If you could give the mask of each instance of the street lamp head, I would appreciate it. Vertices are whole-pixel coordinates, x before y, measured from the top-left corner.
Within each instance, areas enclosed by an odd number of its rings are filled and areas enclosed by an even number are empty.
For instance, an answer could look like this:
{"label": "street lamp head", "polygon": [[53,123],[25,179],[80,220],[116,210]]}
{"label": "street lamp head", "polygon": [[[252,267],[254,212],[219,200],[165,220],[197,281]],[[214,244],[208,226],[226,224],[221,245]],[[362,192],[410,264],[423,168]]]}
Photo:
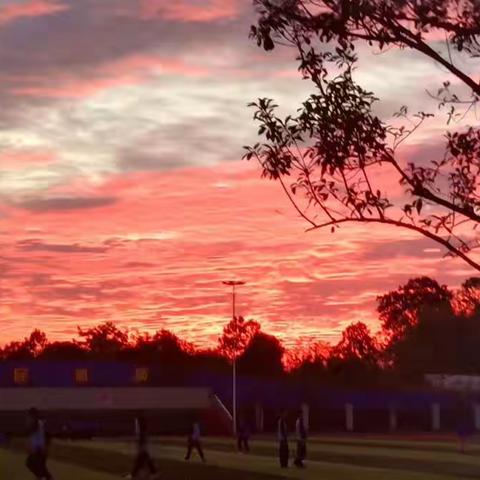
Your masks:
{"label": "street lamp head", "polygon": [[222,283],[229,286],[236,286],[245,285],[246,282],[242,281],[235,281],[231,280],[233,281],[223,281]]}

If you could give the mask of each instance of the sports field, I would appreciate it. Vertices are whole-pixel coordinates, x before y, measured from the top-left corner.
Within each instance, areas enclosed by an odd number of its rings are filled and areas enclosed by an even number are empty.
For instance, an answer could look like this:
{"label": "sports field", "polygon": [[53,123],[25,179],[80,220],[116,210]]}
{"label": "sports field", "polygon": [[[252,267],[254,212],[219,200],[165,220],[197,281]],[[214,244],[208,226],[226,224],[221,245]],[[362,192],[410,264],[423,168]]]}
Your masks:
{"label": "sports field", "polygon": [[[337,480],[357,479],[376,480],[480,479],[480,444],[470,444],[467,454],[457,453],[455,441],[421,441],[344,437],[320,437],[309,439],[307,469],[300,471],[292,467],[287,470],[280,470],[275,454],[275,443],[269,438],[253,439],[252,452],[249,456],[236,453],[231,439],[203,439],[208,462],[203,466],[195,456],[189,463],[184,461],[184,439],[176,438],[152,440],[151,451],[162,471],[162,478],[169,480],[186,480],[190,479],[229,480],[249,479],[254,480],[287,478]],[[51,449],[50,469],[55,478],[71,480],[108,480],[117,478],[128,471],[131,465],[133,452],[132,445],[126,441],[102,441],[85,442],[61,442],[55,441]],[[16,443],[8,450],[0,450],[0,477],[10,480],[24,480],[29,478],[24,467],[24,456],[20,444]]]}

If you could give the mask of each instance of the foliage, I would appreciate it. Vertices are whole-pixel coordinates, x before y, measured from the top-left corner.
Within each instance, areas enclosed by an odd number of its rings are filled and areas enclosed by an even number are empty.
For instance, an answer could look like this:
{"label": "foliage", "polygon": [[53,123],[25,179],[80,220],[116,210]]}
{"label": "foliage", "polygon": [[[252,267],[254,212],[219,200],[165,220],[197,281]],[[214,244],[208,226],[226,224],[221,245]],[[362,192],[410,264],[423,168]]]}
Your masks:
{"label": "foliage", "polygon": [[[480,4],[475,0],[268,0],[254,0],[258,13],[258,23],[252,27],[251,36],[267,51],[284,44],[295,48],[300,73],[312,83],[313,92],[294,116],[280,117],[273,99],[263,98],[250,104],[255,110],[254,118],[259,124],[258,132],[263,141],[247,148],[245,159],[257,158],[263,169],[263,175],[279,182],[299,214],[307,221],[311,229],[330,228],[332,232],[347,223],[382,224],[404,228],[425,236],[445,247],[448,254],[458,257],[479,271],[480,265],[471,251],[480,245],[475,232],[480,220],[480,129],[473,127],[458,130],[451,126],[474,109],[480,98],[480,85],[469,71],[466,60],[480,56]],[[393,115],[396,121],[387,123],[375,113],[377,96],[357,84],[358,52],[369,48],[381,52],[394,48],[413,51],[446,70],[449,76],[436,92],[428,94],[438,101],[440,114],[445,113],[448,124],[443,154],[434,159],[418,158],[410,162],[402,161],[400,147],[432,117],[433,113],[420,111],[411,115],[406,105]],[[382,172],[399,183],[405,195],[398,197],[385,190],[381,182]],[[454,81],[466,92],[464,97],[451,90]],[[454,53],[462,57],[456,61]]]}
{"label": "foliage", "polygon": [[462,285],[455,297],[455,304],[458,310],[459,311],[467,316],[472,316],[476,314],[480,314],[480,277],[473,277],[466,280]]}
{"label": "foliage", "polygon": [[3,356],[6,356],[11,359],[19,360],[38,357],[47,345],[47,338],[44,332],[37,329],[34,329],[31,334],[22,341],[13,341],[6,345],[3,350]]}
{"label": "foliage", "polygon": [[357,322],[347,327],[342,334],[342,337],[338,344],[333,348],[327,363],[330,374],[337,378],[337,382],[344,384],[351,385],[357,384],[364,385],[369,385],[375,382],[379,370],[380,349],[375,338],[371,336],[369,329],[363,322]]}
{"label": "foliage", "polygon": [[219,350],[224,355],[231,360],[233,360],[243,353],[253,337],[259,332],[260,326],[257,322],[250,320],[246,321],[242,316],[235,317],[224,327],[222,335],[219,339]]}
{"label": "foliage", "polygon": [[83,340],[82,344],[92,355],[105,358],[114,356],[128,345],[129,339],[129,335],[127,331],[119,328],[112,322],[106,322],[93,327],[85,329],[78,327],[78,336]]}
{"label": "foliage", "polygon": [[367,364],[376,365],[378,360],[380,350],[375,339],[371,335],[368,327],[362,322],[357,322],[347,327],[342,334],[342,337],[338,344],[332,349],[331,356],[343,360],[358,360]]}
{"label": "foliage", "polygon": [[446,286],[440,285],[434,280],[427,277],[419,277],[410,280],[404,285],[393,291],[379,297],[377,309],[382,328],[382,333],[385,335],[388,342],[397,342],[405,336],[410,328],[416,325],[418,321],[418,315],[420,307],[427,306],[442,306],[446,303],[448,304],[452,298],[452,294]]}
{"label": "foliage", "polygon": [[253,336],[243,352],[238,359],[238,371],[242,374],[270,378],[274,378],[282,375],[284,371],[282,359],[284,353],[284,349],[279,340],[275,337],[259,331],[257,331]]}

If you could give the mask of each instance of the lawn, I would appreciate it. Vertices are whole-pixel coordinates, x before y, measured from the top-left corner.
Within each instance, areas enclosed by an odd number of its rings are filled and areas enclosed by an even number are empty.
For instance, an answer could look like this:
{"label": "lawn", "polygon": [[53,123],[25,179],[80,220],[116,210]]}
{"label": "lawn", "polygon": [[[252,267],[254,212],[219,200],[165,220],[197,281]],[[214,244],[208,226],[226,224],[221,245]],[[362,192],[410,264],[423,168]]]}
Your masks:
{"label": "lawn", "polygon": [[[55,478],[71,480],[109,480],[118,479],[118,475],[113,475],[87,468],[74,464],[56,461],[51,461],[49,467]],[[0,449],[0,478],[3,480],[25,480],[32,478],[24,466],[25,459],[25,455],[19,452],[13,452]]]}
{"label": "lawn", "polygon": [[[212,438],[204,440],[207,462],[204,466],[195,457],[189,462],[184,462],[185,440],[180,438],[156,439],[152,442],[151,451],[162,471],[162,478],[169,480],[207,479],[212,480],[278,480],[285,478],[336,480],[364,479],[369,480],[437,480],[480,479],[480,445],[472,444],[467,455],[458,454],[454,441],[359,438],[345,436],[341,437],[317,437],[309,440],[307,469],[300,471],[294,468],[282,471],[277,465],[275,442],[265,437],[252,440],[252,454],[244,455],[236,453],[231,439]],[[101,440],[89,442],[54,442],[51,452],[51,470],[56,478],[103,480],[117,478],[128,471],[132,461],[133,449],[130,442]],[[12,451],[0,451],[1,473],[7,472],[2,478],[13,480],[28,479],[23,466],[24,456],[20,451],[20,445],[15,444]]]}

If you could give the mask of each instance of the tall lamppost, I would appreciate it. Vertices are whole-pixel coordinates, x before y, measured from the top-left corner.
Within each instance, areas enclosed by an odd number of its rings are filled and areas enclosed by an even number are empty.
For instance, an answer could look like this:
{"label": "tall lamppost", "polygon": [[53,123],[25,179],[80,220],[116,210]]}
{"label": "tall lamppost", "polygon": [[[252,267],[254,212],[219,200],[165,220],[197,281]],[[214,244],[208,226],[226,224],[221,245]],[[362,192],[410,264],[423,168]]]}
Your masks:
{"label": "tall lamppost", "polygon": [[[232,364],[233,365],[232,372],[232,395],[233,399],[232,404],[233,429],[234,435],[237,431],[237,412],[236,385],[236,351],[234,351],[233,359]],[[232,287],[232,318],[234,322],[236,318],[236,287],[246,284],[242,281],[223,281],[223,284]]]}

